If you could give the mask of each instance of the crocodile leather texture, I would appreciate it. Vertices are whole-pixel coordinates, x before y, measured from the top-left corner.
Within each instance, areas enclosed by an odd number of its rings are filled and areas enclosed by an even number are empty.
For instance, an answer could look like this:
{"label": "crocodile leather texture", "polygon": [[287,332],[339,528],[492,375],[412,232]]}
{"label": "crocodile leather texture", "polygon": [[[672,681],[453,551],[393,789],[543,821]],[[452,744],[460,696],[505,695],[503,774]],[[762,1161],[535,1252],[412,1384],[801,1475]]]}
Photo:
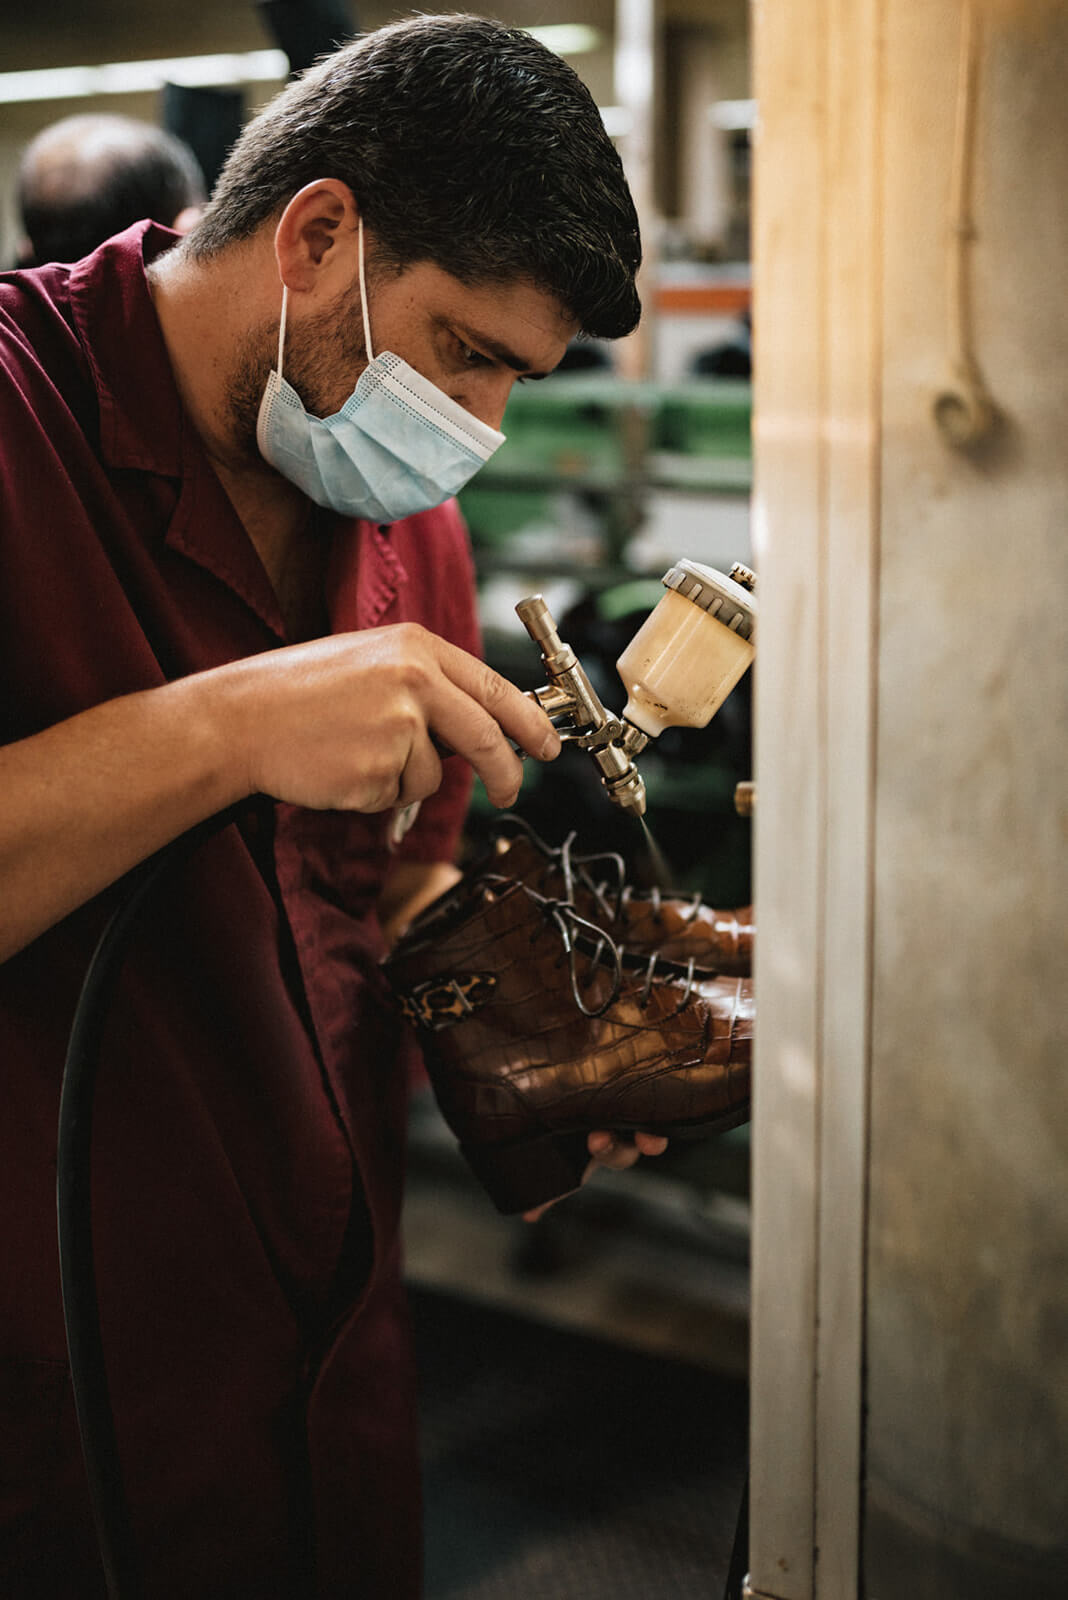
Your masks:
{"label": "crocodile leather texture", "polygon": [[[660,960],[631,956],[567,902],[547,899],[520,881],[486,876],[462,882],[420,917],[383,966],[387,979],[419,1031],[427,1070],[443,1115],[501,1209],[526,1209],[555,1193],[549,1163],[571,1135],[573,1188],[585,1163],[585,1136],[596,1129],[693,1137],[720,1131],[748,1119],[754,1004],[749,979],[715,977]],[[506,1176],[509,1160],[522,1166],[524,1175],[513,1187]]]}

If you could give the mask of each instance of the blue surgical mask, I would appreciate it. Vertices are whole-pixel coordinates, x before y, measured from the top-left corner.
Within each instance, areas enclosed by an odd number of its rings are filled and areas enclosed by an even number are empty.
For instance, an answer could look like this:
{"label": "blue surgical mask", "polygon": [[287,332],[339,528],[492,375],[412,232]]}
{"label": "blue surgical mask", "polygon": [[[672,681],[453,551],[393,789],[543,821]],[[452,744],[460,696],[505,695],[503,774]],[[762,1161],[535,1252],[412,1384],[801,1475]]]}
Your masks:
{"label": "blue surgical mask", "polygon": [[282,372],[288,290],[283,287],[277,368],[269,375],[258,414],[257,443],[265,459],[318,505],[349,516],[387,523],[436,506],[460,490],[504,441],[505,435],[481,422],[396,355],[387,351],[373,357],[364,273],[362,218],[358,230],[359,285],[368,364],[341,410],[326,419],[310,415]]}

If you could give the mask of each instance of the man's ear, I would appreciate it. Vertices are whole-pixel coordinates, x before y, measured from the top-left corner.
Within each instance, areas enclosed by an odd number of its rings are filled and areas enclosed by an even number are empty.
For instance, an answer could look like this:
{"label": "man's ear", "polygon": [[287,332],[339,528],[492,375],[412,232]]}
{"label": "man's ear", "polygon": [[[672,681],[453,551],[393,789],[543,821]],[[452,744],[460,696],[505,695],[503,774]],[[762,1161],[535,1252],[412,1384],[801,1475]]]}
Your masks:
{"label": "man's ear", "polygon": [[275,231],[274,248],[281,280],[293,293],[325,289],[332,293],[350,281],[355,259],[354,245],[359,213],[352,191],[340,180],[320,179],[306,185],[289,201]]}

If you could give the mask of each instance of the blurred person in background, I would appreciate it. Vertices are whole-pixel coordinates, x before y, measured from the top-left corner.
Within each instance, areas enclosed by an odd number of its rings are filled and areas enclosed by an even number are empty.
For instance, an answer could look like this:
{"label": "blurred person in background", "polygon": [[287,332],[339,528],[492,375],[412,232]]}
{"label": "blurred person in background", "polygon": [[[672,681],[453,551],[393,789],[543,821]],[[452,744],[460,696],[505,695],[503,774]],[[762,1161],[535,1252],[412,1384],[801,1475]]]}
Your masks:
{"label": "blurred person in background", "polygon": [[27,146],[21,159],[17,185],[18,214],[23,237],[18,250],[18,265],[26,267],[52,261],[74,262],[89,254],[107,239],[145,218],[184,234],[197,221],[206,199],[205,180],[195,154],[183,140],[152,124],[111,113],[70,116],[45,128]]}

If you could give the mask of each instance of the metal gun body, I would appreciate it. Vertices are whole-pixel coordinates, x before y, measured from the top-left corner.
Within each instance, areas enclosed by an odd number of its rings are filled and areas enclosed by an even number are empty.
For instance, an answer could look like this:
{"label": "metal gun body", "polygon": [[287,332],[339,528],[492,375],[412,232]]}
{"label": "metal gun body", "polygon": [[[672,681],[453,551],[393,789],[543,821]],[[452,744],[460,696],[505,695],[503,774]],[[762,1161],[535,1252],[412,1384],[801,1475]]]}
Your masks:
{"label": "metal gun body", "polygon": [[587,751],[595,763],[609,798],[620,808],[641,817],[646,810],[646,789],[632,758],[649,742],[646,734],[607,711],[573,650],[560,638],[556,625],[542,596],[536,594],[520,602],[515,610],[541,652],[550,683],[530,693],[556,726],[562,740],[568,741]]}

